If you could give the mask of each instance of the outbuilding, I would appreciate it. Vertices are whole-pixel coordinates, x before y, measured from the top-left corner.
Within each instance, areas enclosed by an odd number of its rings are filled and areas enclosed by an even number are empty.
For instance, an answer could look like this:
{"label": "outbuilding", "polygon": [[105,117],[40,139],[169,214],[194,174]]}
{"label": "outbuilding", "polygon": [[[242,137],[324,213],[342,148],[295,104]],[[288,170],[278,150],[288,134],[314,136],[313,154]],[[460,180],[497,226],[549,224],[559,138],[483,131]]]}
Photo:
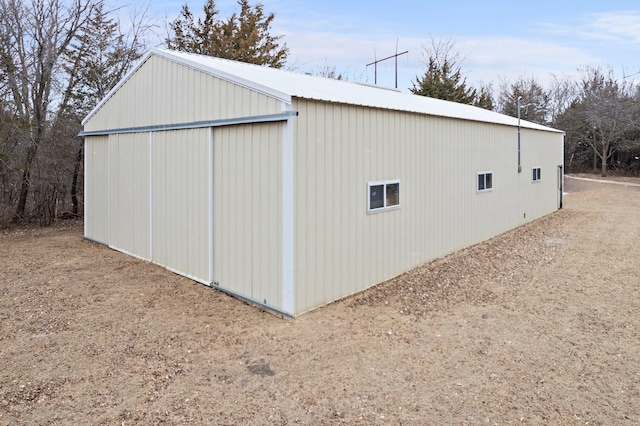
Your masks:
{"label": "outbuilding", "polygon": [[351,83],[182,52],[154,49],[108,94],[84,120],[85,158],[85,237],[155,263],[190,278],[286,316],[294,316],[375,285],[426,262],[487,239],[559,209],[562,205],[563,132],[475,107],[362,84]]}

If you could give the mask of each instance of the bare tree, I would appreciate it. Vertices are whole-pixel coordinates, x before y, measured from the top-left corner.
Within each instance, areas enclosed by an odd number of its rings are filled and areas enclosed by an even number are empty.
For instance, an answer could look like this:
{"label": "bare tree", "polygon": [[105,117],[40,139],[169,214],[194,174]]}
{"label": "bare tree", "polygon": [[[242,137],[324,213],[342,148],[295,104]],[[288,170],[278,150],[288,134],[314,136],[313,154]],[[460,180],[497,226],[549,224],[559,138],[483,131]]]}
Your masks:
{"label": "bare tree", "polygon": [[583,121],[593,130],[593,138],[587,139],[601,161],[601,176],[607,176],[608,161],[615,152],[631,142],[626,135],[638,128],[639,120],[639,109],[634,94],[635,88],[625,80],[617,80],[614,75],[612,69],[607,72],[594,67],[585,69],[581,83],[580,101]]}
{"label": "bare tree", "polygon": [[348,77],[346,73],[337,71],[337,66],[329,64],[326,58],[322,66],[318,66],[315,71],[312,71],[306,74],[309,74],[331,79],[348,81]]}
{"label": "bare tree", "polygon": [[17,184],[20,178],[19,173],[18,155],[22,152],[21,148],[26,145],[26,131],[27,127],[25,122],[15,114],[14,108],[10,108],[5,100],[5,95],[0,98],[0,229],[7,226],[14,213],[17,197]]}
{"label": "bare tree", "polygon": [[71,211],[75,216],[80,213],[83,147],[82,139],[77,136],[81,128],[81,120],[96,104],[124,75],[141,55],[146,43],[143,37],[148,29],[145,4],[142,11],[131,16],[125,33],[116,15],[123,16],[123,10],[106,10],[104,0],[35,0],[28,2],[17,0],[0,0],[0,227],[6,226],[8,214],[14,223],[36,218],[42,224],[49,224],[60,214],[67,211],[71,198]]}
{"label": "bare tree", "polygon": [[544,89],[542,85],[533,78],[520,77],[513,83],[502,82],[498,98],[497,111],[514,117],[518,116],[518,98],[522,98],[520,104],[523,107],[520,112],[521,119],[541,124],[549,124],[549,93]]}
{"label": "bare tree", "polygon": [[577,96],[568,108],[558,118],[557,123],[563,126],[572,142],[576,144],[576,148],[581,145],[590,147],[593,153],[593,163],[595,168],[599,159],[601,175],[607,176],[610,159],[619,151],[633,149],[639,145],[637,138],[640,124],[640,107],[638,101],[638,89],[632,84],[626,80],[616,78],[612,69],[604,70],[598,67],[587,67],[582,72],[582,78],[577,84]]}
{"label": "bare tree", "polygon": [[26,123],[28,140],[22,163],[22,172],[18,202],[13,221],[18,221],[24,219],[29,192],[32,188],[32,171],[40,148],[49,139],[52,108],[63,110],[59,77],[62,72],[60,59],[99,1],[89,0],[76,0],[69,2],[58,0],[35,0],[31,2],[24,2],[20,0],[0,0],[0,70],[5,76],[5,80],[15,109],[11,113]]}
{"label": "bare tree", "polygon": [[548,92],[548,110],[549,120],[551,123],[555,123],[558,116],[568,109],[573,101],[576,99],[578,91],[574,80],[570,77],[565,75],[561,76],[551,74],[551,86]]}

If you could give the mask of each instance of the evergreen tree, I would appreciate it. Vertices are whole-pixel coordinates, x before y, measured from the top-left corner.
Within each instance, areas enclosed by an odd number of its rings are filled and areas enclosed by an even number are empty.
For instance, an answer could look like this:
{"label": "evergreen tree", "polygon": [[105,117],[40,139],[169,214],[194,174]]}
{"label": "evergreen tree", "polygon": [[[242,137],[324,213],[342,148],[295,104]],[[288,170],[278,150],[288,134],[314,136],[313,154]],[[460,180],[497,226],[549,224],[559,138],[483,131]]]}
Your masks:
{"label": "evergreen tree", "polygon": [[441,99],[464,104],[470,104],[488,109],[493,109],[493,102],[490,92],[490,87],[482,88],[479,93],[475,88],[468,86],[460,65],[461,60],[458,54],[452,54],[453,44],[450,40],[442,41],[432,40],[430,48],[425,48],[425,54],[427,69],[422,78],[417,77],[410,90],[413,94]]}
{"label": "evergreen tree", "polygon": [[271,34],[271,25],[275,17],[273,13],[265,14],[263,5],[259,4],[251,6],[247,0],[239,0],[240,12],[234,13],[226,19],[221,19],[214,0],[208,0],[203,7],[204,19],[194,17],[186,4],[182,8],[181,15],[169,24],[170,33],[166,41],[167,47],[171,49],[207,55],[261,65],[266,65],[276,68],[283,68],[289,51],[285,43],[280,44],[281,36],[275,36]]}
{"label": "evergreen tree", "polygon": [[472,105],[489,110],[494,110],[493,98],[491,94],[492,90],[490,85],[488,86],[482,86],[474,101]]}
{"label": "evergreen tree", "polygon": [[140,35],[148,29],[139,22],[134,22],[129,33],[125,34],[121,31],[120,25],[111,12],[104,11],[104,6],[101,2],[96,7],[67,52],[65,68],[72,82],[68,87],[66,95],[74,101],[65,105],[73,106],[74,112],[81,117],[87,114],[125,75],[142,55],[145,45]]}
{"label": "evergreen tree", "polygon": [[417,95],[426,96],[466,104],[472,104],[476,97],[476,90],[466,86],[466,78],[462,77],[460,68],[453,64],[447,57],[441,63],[435,58],[431,57],[429,61],[427,70],[422,78],[416,77],[416,81],[410,91]]}

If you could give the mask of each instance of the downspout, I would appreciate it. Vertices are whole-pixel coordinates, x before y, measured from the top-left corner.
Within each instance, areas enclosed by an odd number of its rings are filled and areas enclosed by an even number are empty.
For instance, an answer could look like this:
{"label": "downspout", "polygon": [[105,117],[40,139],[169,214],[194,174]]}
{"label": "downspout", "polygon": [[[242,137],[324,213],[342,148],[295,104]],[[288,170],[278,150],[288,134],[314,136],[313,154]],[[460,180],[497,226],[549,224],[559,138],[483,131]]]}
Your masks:
{"label": "downspout", "polygon": [[518,129],[518,144],[517,148],[518,160],[518,173],[521,173],[522,169],[521,164],[521,127],[520,123],[521,117],[520,109],[521,109],[520,103],[522,98],[522,96],[518,96],[517,101],[517,107]]}

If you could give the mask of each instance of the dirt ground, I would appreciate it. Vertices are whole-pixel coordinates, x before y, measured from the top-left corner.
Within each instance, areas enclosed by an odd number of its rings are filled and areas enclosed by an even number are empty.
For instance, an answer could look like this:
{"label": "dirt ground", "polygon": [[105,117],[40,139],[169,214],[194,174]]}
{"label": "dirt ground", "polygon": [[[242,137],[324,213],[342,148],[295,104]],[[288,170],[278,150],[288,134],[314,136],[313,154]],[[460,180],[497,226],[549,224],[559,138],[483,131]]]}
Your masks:
{"label": "dirt ground", "polygon": [[640,187],[566,179],[565,208],[540,220],[420,268],[374,288],[288,321],[158,267],[82,239],[80,224],[67,224],[56,228],[16,230],[0,233],[0,425],[79,424],[106,425],[155,424],[284,425],[392,424],[396,425],[493,424],[640,425]]}

